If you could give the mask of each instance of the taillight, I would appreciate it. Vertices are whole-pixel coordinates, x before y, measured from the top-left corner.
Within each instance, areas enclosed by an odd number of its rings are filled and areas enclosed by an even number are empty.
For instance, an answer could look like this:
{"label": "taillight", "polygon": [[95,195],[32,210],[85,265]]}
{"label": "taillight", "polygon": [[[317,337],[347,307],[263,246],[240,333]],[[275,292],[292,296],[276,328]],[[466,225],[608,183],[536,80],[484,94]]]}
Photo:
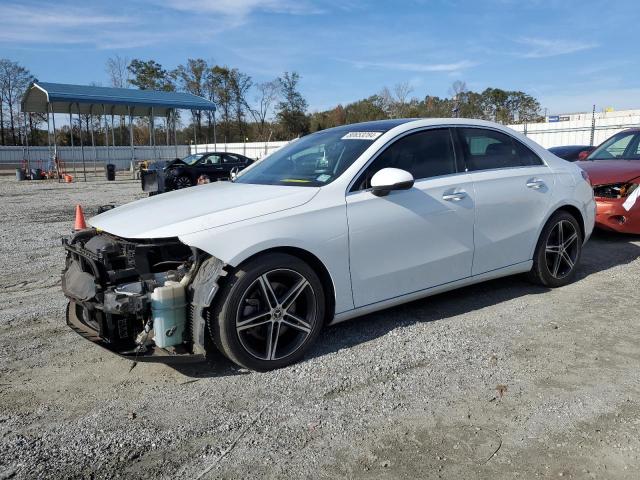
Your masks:
{"label": "taillight", "polygon": [[582,178],[586,181],[591,185],[591,182],[588,173],[584,170],[580,169]]}

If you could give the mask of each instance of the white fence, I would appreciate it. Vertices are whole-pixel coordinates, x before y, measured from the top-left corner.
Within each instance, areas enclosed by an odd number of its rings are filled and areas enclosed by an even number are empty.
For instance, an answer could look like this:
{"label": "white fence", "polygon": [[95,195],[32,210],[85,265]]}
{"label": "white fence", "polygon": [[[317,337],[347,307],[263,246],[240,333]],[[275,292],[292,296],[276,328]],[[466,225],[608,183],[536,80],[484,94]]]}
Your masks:
{"label": "white fence", "polygon": [[[52,156],[53,150],[48,147],[30,147],[28,151],[25,147],[17,146],[10,147],[0,147],[0,167],[18,167],[22,165],[23,161],[28,159],[32,168],[41,168],[45,170],[53,169]],[[129,168],[132,157],[132,148],[128,146],[105,147],[101,146],[94,147],[84,147],[84,157],[87,170],[90,171],[95,168],[102,168],[105,164],[112,163],[120,170]],[[184,145],[176,146],[134,146],[133,151],[133,161],[150,160],[167,160],[187,156],[189,147]],[[82,151],[81,147],[58,146],[57,150],[59,159],[64,162],[67,170],[71,171],[75,168],[82,169]]]}
{"label": "white fence", "polygon": [[284,146],[290,142],[288,141],[276,141],[272,142],[258,142],[236,143],[199,144],[190,146],[190,153],[213,151],[235,153],[244,155],[255,160],[259,160]]}
{"label": "white fence", "polygon": [[592,133],[593,135],[593,145],[598,145],[611,136],[623,130],[634,127],[640,127],[640,114],[625,116],[617,116],[598,118],[593,123],[591,117],[575,120],[546,123],[511,125],[509,127],[524,134],[545,148],[566,145],[590,145]]}
{"label": "white fence", "polygon": [[[564,145],[589,145],[593,134],[593,144],[598,145],[612,135],[628,128],[640,126],[640,112],[631,110],[629,115],[613,114],[597,114],[594,122],[589,114],[574,115],[567,121],[512,125],[509,127],[524,134],[545,148]],[[183,157],[190,153],[210,151],[224,151],[241,154],[254,159],[260,159],[286,145],[289,141],[268,142],[227,143],[169,146],[134,146],[133,160],[166,160]],[[120,170],[129,168],[132,157],[132,150],[130,146],[105,147],[84,147],[85,164],[88,171],[101,168],[108,163],[113,163]],[[19,145],[9,147],[0,147],[0,168],[19,167],[27,158],[27,150]],[[58,156],[65,164],[67,170],[82,169],[82,150],[79,146],[73,147],[58,147]],[[47,170],[52,168],[51,151],[48,147],[30,147],[28,155],[32,168],[41,168]]]}

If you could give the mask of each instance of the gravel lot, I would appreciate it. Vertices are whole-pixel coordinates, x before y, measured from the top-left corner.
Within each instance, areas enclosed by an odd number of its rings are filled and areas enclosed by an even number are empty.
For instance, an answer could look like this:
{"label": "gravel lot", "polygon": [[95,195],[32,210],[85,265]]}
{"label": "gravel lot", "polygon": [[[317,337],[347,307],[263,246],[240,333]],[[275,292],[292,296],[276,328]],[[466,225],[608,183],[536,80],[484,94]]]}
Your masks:
{"label": "gravel lot", "polygon": [[53,182],[15,182],[13,178],[0,178],[0,415],[0,478],[123,477],[190,478],[475,478],[638,478],[640,467],[640,312],[640,238],[598,233],[586,247],[577,282],[553,291],[531,285],[518,277],[494,281],[381,312],[327,329],[305,362],[279,371],[261,374],[239,370],[219,355],[211,362],[177,369],[160,364],[139,364],[130,372],[131,363],[88,343],[64,325],[64,302],[59,279],[64,257],[59,238],[71,230],[75,203],[81,203],[90,216],[100,204],[128,202],[142,196],[138,183],[125,180],[66,185]]}

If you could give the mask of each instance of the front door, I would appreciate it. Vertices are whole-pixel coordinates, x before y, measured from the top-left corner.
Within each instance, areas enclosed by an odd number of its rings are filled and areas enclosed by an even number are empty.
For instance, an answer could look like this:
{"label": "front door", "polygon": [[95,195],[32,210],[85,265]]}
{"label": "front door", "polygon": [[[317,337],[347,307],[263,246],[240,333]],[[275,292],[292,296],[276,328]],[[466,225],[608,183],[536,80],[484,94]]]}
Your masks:
{"label": "front door", "polygon": [[[474,191],[471,176],[457,168],[450,129],[443,128],[425,130],[402,137],[384,150],[357,179],[346,198],[349,234],[350,268],[355,307],[359,307],[455,281],[470,276],[473,256]],[[414,187],[408,190],[392,191],[387,196],[379,197],[371,193],[369,182],[374,173],[385,167],[401,168],[413,174],[415,181]]]}

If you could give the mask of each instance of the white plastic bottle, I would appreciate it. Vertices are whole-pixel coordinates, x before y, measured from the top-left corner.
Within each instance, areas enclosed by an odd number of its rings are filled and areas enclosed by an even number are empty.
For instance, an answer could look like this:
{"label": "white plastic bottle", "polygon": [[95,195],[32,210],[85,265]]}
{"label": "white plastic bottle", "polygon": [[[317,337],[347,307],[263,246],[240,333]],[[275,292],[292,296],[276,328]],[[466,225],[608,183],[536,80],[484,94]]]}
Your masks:
{"label": "white plastic bottle", "polygon": [[185,288],[180,282],[168,281],[161,287],[157,287],[151,294],[151,304],[153,320],[154,341],[157,346],[163,348],[178,345],[182,343],[186,320],[186,309]]}

